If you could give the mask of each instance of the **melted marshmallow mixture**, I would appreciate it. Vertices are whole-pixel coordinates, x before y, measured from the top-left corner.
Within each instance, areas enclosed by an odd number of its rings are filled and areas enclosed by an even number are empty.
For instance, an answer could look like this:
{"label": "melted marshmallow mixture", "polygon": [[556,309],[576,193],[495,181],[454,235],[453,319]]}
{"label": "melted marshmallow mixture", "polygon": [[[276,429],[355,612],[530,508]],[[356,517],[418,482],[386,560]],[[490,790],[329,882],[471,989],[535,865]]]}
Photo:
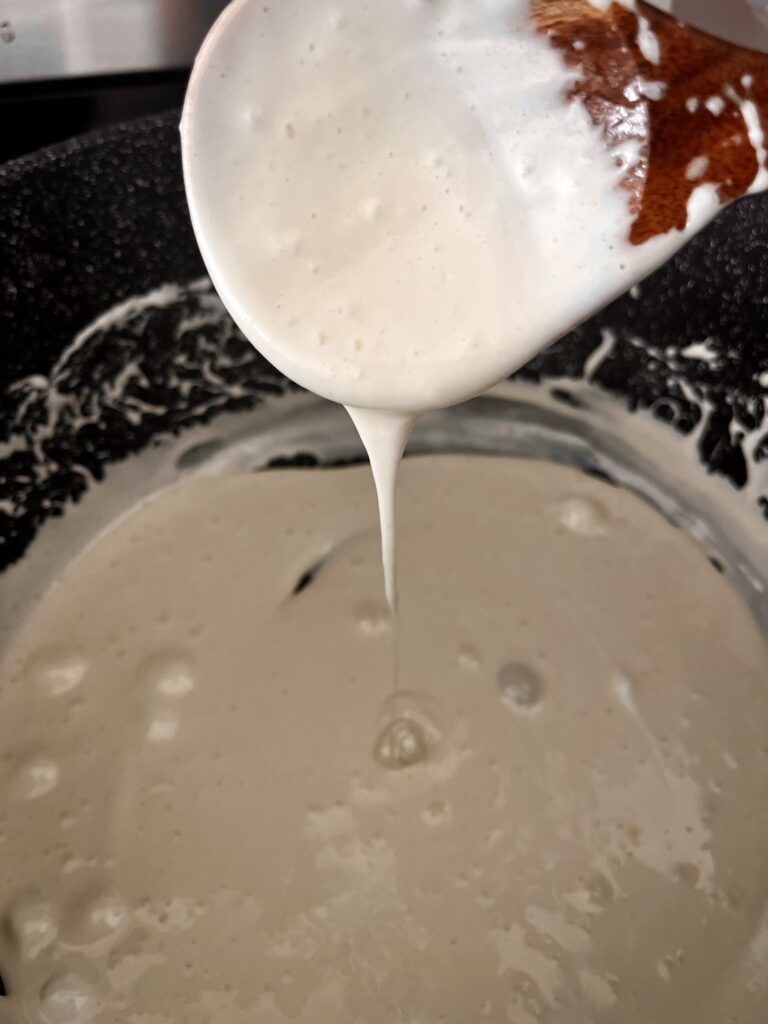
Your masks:
{"label": "melted marshmallow mixture", "polygon": [[768,861],[768,700],[766,643],[743,601],[694,544],[633,495],[552,464],[476,457],[426,457],[405,462],[401,481],[403,690],[391,692],[391,622],[382,598],[375,502],[368,469],[281,472],[190,481],[140,509],[73,562],[26,621],[3,662],[0,694],[2,817],[0,967],[10,996],[0,1000],[0,1019],[27,1024],[388,1024],[393,1023],[646,1024],[650,1021],[764,1024],[768,1007]]}
{"label": "melted marshmallow mixture", "polygon": [[561,57],[530,25],[530,0],[393,0],[386,2],[282,0],[267,6],[253,0],[234,0],[207,40],[193,75],[182,125],[185,177],[197,239],[217,290],[231,314],[255,346],[289,377],[316,393],[348,405],[370,455],[380,497],[387,591],[394,605],[393,491],[396,468],[414,413],[463,400],[488,388],[671,255],[718,207],[712,185],[695,190],[687,230],[631,247],[629,199],[619,181],[638,154],[607,144],[581,104],[566,99],[576,79]]}

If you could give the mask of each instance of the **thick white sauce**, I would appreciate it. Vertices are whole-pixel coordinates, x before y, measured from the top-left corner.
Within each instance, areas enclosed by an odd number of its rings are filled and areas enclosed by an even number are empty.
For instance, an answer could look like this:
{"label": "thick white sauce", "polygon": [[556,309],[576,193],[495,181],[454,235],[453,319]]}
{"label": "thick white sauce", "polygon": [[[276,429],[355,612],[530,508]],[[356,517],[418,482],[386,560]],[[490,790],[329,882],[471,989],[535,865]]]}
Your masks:
{"label": "thick white sauce", "polygon": [[[404,473],[402,540],[405,546],[400,691],[391,692],[391,617],[380,599],[373,498],[363,471],[239,477],[190,483],[137,513],[72,564],[22,627],[0,667],[1,890],[0,964],[10,995],[0,1001],[0,1019],[48,1024],[367,1024],[570,1023],[647,1024],[650,1019],[763,1024],[768,1000],[766,665],[766,643],[744,603],[693,544],[631,495],[545,464],[458,458],[409,462]],[[565,102],[571,75],[527,23],[528,0],[395,0],[389,3],[236,0],[213,31],[193,80],[184,121],[185,170],[196,230],[213,279],[229,310],[255,346],[297,382],[348,407],[371,456],[377,486],[389,601],[394,606],[394,486],[399,460],[415,415],[484,390],[657,264],[684,240],[681,233],[636,249],[628,246],[629,212],[616,161],[580,106]],[[714,211],[711,192],[702,189],[691,204],[690,233]]]}
{"label": "thick white sauce", "polygon": [[[0,1001],[0,1020],[26,1024],[472,1024],[643,1024],[665,1022],[764,1024],[768,1007],[767,732],[766,642],[741,599],[695,545],[639,499],[559,466],[475,457],[408,460],[401,480],[403,690],[391,695],[391,620],[381,596],[375,502],[368,469],[284,472],[201,480],[179,487],[137,512],[75,560],[29,617],[0,665],[0,967],[10,995]],[[296,583],[320,561],[314,580],[296,594]]]}
{"label": "thick white sauce", "polygon": [[[488,388],[656,266],[684,241],[683,232],[637,247],[629,245],[630,209],[620,182],[633,153],[609,148],[581,105],[565,101],[575,76],[529,22],[529,0],[393,0],[384,4],[351,0],[281,0],[277,3],[235,0],[208,37],[193,75],[182,125],[185,173],[195,229],[214,284],[245,335],[275,365],[304,387],[351,408],[370,454],[380,491],[388,594],[394,598],[393,472],[414,413],[460,401]],[[699,227],[717,206],[711,188],[696,192],[689,230]]]}

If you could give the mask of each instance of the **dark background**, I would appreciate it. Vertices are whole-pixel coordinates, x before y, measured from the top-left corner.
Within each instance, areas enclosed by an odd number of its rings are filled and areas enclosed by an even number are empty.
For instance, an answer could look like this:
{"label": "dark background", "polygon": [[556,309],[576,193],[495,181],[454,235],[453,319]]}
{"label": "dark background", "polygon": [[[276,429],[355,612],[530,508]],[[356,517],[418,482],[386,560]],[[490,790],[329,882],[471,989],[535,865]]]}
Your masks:
{"label": "dark background", "polygon": [[0,163],[32,152],[45,146],[94,129],[179,107],[183,100],[189,67],[169,71],[17,85],[0,85]]}

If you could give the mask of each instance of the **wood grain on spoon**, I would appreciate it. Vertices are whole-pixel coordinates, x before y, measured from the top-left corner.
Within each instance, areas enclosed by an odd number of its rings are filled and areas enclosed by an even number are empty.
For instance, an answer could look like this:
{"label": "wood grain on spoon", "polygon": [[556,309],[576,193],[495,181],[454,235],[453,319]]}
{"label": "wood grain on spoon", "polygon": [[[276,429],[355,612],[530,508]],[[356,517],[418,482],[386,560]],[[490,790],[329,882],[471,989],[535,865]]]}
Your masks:
{"label": "wood grain on spoon", "polygon": [[[621,160],[631,153],[624,182],[632,197],[632,243],[639,245],[651,238],[686,226],[688,200],[699,185],[713,184],[724,206],[753,190],[760,170],[766,168],[766,154],[761,141],[760,121],[768,126],[768,56],[726,43],[687,27],[639,0],[634,10],[615,2],[602,11],[587,0],[531,0],[535,24],[580,76],[572,88]],[[750,138],[749,118],[754,121]]]}

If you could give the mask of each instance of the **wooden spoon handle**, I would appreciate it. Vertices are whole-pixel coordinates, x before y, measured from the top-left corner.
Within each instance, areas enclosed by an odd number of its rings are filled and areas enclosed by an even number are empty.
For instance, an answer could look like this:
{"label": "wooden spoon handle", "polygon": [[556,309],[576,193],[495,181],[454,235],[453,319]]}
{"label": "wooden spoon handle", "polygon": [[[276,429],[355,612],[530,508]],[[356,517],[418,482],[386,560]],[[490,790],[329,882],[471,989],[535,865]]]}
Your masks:
{"label": "wooden spoon handle", "polygon": [[579,76],[571,95],[582,102],[625,171],[624,182],[632,198],[633,224],[630,239],[635,245],[687,225],[689,199],[700,185],[713,185],[722,205],[768,186],[768,165],[762,124],[768,125],[768,56],[729,44],[686,26],[639,0],[634,11],[615,1],[602,11],[587,0],[531,0],[535,25],[556,47]]}

